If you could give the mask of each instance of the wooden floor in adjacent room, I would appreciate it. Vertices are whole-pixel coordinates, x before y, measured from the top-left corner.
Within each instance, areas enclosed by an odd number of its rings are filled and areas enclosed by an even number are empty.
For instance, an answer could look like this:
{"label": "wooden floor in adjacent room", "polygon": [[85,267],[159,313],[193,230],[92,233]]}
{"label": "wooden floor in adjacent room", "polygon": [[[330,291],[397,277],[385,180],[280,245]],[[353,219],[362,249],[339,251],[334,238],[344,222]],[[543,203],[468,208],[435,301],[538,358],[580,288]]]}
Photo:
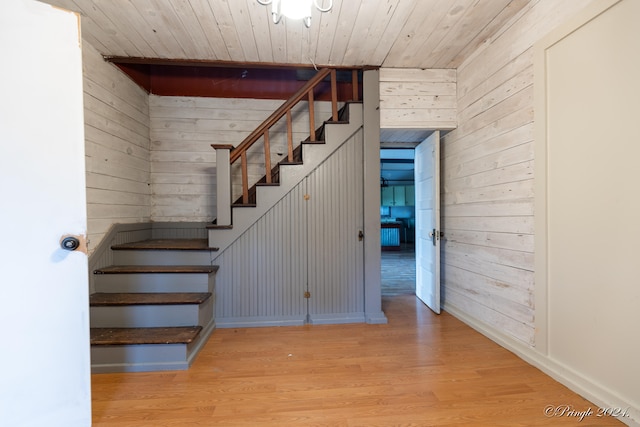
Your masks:
{"label": "wooden floor in adjacent room", "polygon": [[412,243],[402,243],[398,250],[381,251],[381,292],[383,297],[389,296],[406,295],[415,295],[416,285],[416,264],[415,245]]}
{"label": "wooden floor in adjacent room", "polygon": [[[93,413],[94,426],[160,427],[167,426],[367,426],[596,426],[623,425],[616,419],[596,417],[597,407],[446,313],[437,316],[410,294],[383,298],[383,308],[390,322],[384,326],[363,324],[216,330],[190,370],[158,373],[102,374],[92,375]],[[547,417],[545,408],[560,408],[568,405],[576,413]],[[590,409],[595,413],[580,420],[576,412]]]}

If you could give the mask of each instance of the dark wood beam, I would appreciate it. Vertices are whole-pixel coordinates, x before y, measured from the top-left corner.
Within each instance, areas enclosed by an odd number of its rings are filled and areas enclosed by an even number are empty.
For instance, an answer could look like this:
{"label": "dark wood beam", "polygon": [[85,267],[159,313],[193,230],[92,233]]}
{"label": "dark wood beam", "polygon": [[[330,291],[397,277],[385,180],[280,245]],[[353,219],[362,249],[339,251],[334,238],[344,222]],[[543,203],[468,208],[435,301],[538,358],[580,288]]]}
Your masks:
{"label": "dark wood beam", "polygon": [[[316,70],[307,64],[301,65],[263,63],[241,63],[222,61],[209,61],[122,57],[105,57],[106,61],[113,63],[149,93],[165,96],[193,96],[227,98],[272,99],[286,100],[316,74]],[[337,83],[338,101],[343,102],[353,99],[354,88],[352,82],[352,67],[337,67]],[[330,100],[332,95],[329,81],[319,86],[314,95],[317,100]],[[354,67],[359,71],[364,67]]]}
{"label": "dark wood beam", "polygon": [[105,61],[120,64],[135,64],[158,65],[170,65],[174,66],[234,68],[286,69],[294,69],[292,70],[308,69],[334,68],[338,70],[350,70],[355,69],[364,70],[377,69],[377,66],[347,65],[338,66],[325,64],[308,64],[292,64],[280,63],[258,62],[242,62],[211,60],[191,60],[181,59],[159,58],[127,57],[119,56],[103,56]]}

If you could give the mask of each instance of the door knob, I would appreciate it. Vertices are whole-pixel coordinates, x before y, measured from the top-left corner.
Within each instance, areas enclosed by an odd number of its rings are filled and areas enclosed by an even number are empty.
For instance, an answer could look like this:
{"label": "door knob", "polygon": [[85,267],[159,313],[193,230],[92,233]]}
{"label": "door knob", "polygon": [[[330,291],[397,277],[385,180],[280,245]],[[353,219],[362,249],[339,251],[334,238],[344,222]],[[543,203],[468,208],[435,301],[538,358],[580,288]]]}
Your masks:
{"label": "door knob", "polygon": [[76,237],[70,236],[63,238],[60,244],[62,249],[72,251],[76,250],[80,245],[80,241]]}
{"label": "door knob", "polygon": [[72,252],[73,251],[81,252],[88,255],[88,250],[87,239],[86,235],[78,234],[66,234],[61,237],[59,243],[62,250],[68,251]]}

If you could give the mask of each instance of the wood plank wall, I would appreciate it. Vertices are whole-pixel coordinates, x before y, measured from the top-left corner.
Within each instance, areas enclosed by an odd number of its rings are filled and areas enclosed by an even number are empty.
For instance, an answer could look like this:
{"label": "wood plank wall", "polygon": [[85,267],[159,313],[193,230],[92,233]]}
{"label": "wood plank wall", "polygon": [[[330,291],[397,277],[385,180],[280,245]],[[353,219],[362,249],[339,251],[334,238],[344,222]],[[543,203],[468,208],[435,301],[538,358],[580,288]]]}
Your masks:
{"label": "wood plank wall", "polygon": [[106,63],[98,52],[88,43],[83,42],[83,55],[86,172],[87,180],[87,203],[89,250],[95,249],[112,224],[146,222],[150,220],[150,189],[149,185],[150,163],[149,138],[149,116],[148,95],[112,64]]}
{"label": "wood plank wall", "polygon": [[[227,99],[194,97],[171,97],[150,95],[149,100],[150,108],[152,212],[151,216],[154,221],[210,221],[216,216],[215,199],[216,190],[215,153],[210,144],[226,144],[237,145],[282,104],[280,100]],[[287,141],[286,128],[283,120],[270,132],[271,160],[273,166],[287,154],[286,145]],[[256,144],[248,156],[250,182],[255,182],[264,175],[264,152],[262,138]],[[293,139],[295,144],[309,136],[309,125],[306,103],[301,103],[294,111]],[[316,127],[331,116],[331,107],[329,102],[316,102]],[[233,198],[241,195],[239,161],[233,167]]]}
{"label": "wood plank wall", "polygon": [[458,128],[444,136],[441,153],[442,195],[442,227],[445,234],[442,257],[442,276],[446,307],[451,306],[527,345],[534,345],[534,233],[533,164],[534,160],[533,119],[533,45],[541,36],[589,4],[581,0],[565,1],[541,0],[529,3],[515,17],[461,64],[457,74]]}
{"label": "wood plank wall", "polygon": [[434,129],[447,130],[456,128],[456,69],[401,69],[381,68],[380,73],[380,128],[385,129]]}

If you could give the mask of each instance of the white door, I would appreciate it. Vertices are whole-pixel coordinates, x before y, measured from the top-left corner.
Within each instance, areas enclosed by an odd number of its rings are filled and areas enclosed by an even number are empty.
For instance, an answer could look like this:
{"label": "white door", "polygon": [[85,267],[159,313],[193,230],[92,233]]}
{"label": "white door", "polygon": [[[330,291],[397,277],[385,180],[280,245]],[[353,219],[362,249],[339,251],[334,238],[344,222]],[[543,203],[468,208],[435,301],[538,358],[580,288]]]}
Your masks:
{"label": "white door", "polygon": [[81,51],[78,16],[33,0],[4,0],[0,14],[0,49],[6,60],[0,72],[0,182],[2,233],[0,248],[0,315],[2,375],[0,381],[0,425],[16,427],[37,426],[89,426],[91,422],[88,281],[86,244],[73,251],[61,249],[61,237],[70,234],[83,236],[86,232],[85,180]]}
{"label": "white door", "polygon": [[440,139],[439,130],[435,132],[415,148],[415,189],[416,241],[416,295],[436,313],[440,314],[440,243],[439,234],[440,226],[439,222],[440,216],[439,183],[439,147]]}

